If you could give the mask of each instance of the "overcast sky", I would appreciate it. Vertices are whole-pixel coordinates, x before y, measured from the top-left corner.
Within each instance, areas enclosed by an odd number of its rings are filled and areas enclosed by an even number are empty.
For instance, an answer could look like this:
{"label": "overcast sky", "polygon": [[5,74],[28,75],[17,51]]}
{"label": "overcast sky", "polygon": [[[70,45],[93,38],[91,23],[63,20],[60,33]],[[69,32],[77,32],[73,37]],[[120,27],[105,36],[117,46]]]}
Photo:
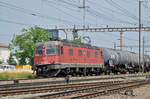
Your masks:
{"label": "overcast sky", "polygon": [[[43,28],[54,28],[55,26],[63,28],[73,28],[74,23],[79,28],[81,28],[83,23],[83,9],[81,9],[83,0],[0,0],[0,34],[0,43],[2,43],[9,44],[14,34],[17,35],[17,34],[21,34],[21,29],[24,28],[29,28],[35,25],[39,26]],[[108,27],[129,27],[138,26],[138,0],[86,0],[86,25],[89,25],[89,27],[101,27],[99,28],[106,27],[108,24]],[[119,40],[118,40],[120,36],[120,33],[84,33],[80,32],[79,34],[80,36],[87,35],[91,37],[92,43],[93,45],[107,47],[112,48],[114,41],[118,46],[120,42]],[[150,0],[144,0],[144,2],[142,2],[142,22],[143,26],[150,26]],[[125,45],[138,45],[138,34],[137,32],[133,33],[129,32],[128,33],[124,33],[124,41]],[[146,41],[146,45],[150,44],[150,33],[148,32],[142,32],[142,36],[145,36]],[[61,38],[65,38],[65,36],[63,32],[59,32],[62,34],[60,34]],[[69,32],[69,36],[71,40],[72,34],[73,33]],[[134,47],[133,51],[138,51]]]}

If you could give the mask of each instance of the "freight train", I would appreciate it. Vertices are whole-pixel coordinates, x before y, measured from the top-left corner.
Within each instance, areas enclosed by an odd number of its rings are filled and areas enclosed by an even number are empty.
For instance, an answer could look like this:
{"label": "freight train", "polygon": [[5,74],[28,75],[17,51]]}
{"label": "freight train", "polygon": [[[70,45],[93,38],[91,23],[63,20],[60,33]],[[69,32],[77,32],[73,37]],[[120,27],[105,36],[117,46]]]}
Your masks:
{"label": "freight train", "polygon": [[[124,73],[128,72],[131,73],[138,72],[139,70],[139,63],[138,54],[132,52],[126,51],[114,50],[114,49],[92,46],[88,44],[78,43],[66,41],[51,41],[47,42],[41,42],[36,44],[35,47],[34,65],[33,69],[37,72],[37,76],[47,76],[45,77],[54,76],[64,76],[69,74],[74,76],[81,75],[101,75],[99,74],[104,73],[108,74],[112,72],[115,73],[119,73],[117,72]],[[144,70],[149,72],[150,68],[150,57],[145,55],[141,63],[145,64],[145,66]]]}

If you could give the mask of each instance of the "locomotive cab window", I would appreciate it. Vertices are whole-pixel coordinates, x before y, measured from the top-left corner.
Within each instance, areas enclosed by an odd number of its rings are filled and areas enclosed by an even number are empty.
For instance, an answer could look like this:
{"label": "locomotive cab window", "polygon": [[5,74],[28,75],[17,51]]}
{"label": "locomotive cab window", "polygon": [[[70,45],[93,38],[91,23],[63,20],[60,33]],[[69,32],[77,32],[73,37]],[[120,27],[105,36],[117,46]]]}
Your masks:
{"label": "locomotive cab window", "polygon": [[41,46],[39,46],[35,48],[35,54],[38,55],[43,55],[43,47]]}
{"label": "locomotive cab window", "polygon": [[87,51],[87,56],[90,57],[90,53],[91,55],[90,51]]}
{"label": "locomotive cab window", "polygon": [[69,55],[73,56],[73,49],[69,49],[68,52],[69,50]]}
{"label": "locomotive cab window", "polygon": [[57,45],[56,48],[56,54],[60,54],[60,46]]}
{"label": "locomotive cab window", "polygon": [[98,55],[98,54],[95,50],[94,55],[97,59]]}
{"label": "locomotive cab window", "polygon": [[48,45],[46,48],[46,53],[47,55],[51,55],[55,54],[55,47],[51,45]]}
{"label": "locomotive cab window", "polygon": [[82,50],[78,50],[78,55],[81,56],[83,55]]}

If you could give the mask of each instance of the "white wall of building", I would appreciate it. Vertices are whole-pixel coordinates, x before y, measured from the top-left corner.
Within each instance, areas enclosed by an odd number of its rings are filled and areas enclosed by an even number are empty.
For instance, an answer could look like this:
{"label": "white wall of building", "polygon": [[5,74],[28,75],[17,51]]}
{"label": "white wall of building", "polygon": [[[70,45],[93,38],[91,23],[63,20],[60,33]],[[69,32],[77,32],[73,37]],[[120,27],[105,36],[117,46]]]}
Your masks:
{"label": "white wall of building", "polygon": [[10,50],[8,48],[4,47],[0,47],[0,60],[5,64],[7,64],[7,62],[10,56]]}

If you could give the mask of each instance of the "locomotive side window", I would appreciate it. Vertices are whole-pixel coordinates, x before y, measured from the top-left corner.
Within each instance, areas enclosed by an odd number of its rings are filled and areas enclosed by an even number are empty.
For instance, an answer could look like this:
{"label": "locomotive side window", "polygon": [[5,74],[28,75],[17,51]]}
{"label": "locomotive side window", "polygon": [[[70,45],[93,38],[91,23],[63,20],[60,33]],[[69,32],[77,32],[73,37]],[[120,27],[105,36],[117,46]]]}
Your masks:
{"label": "locomotive side window", "polygon": [[82,53],[82,50],[78,50],[78,55],[80,56],[84,55]]}
{"label": "locomotive side window", "polygon": [[51,55],[55,54],[55,50],[54,46],[50,45],[49,44],[46,48],[46,53],[47,55]]}
{"label": "locomotive side window", "polygon": [[42,46],[38,46],[37,48],[36,46],[35,53],[37,55],[43,55],[43,47]]}
{"label": "locomotive side window", "polygon": [[90,53],[91,55],[90,51],[87,51],[87,56],[90,57]]}
{"label": "locomotive side window", "polygon": [[73,49],[69,49],[68,52],[69,50],[69,55],[73,56]]}
{"label": "locomotive side window", "polygon": [[94,56],[97,57],[98,57],[98,54],[95,50]]}

